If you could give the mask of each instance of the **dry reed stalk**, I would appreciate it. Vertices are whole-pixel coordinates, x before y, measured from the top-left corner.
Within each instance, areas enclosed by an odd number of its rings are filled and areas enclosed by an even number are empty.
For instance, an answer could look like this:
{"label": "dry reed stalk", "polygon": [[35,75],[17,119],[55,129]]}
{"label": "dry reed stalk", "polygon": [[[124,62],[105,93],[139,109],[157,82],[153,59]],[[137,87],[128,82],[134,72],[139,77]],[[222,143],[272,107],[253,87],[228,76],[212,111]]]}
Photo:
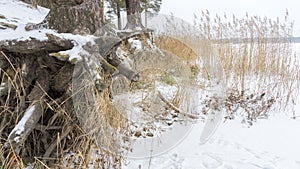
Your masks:
{"label": "dry reed stalk", "polygon": [[[214,19],[211,17],[208,11],[204,11],[200,17],[195,22],[200,31],[199,34],[202,35],[202,39],[200,38],[194,42],[200,48],[204,48],[206,45],[199,45],[201,41],[214,44],[213,46],[217,49],[222,65],[224,66],[227,86],[236,88],[242,91],[250,88],[255,91],[259,92],[263,91],[279,98],[285,98],[283,102],[277,104],[286,104],[282,108],[286,107],[291,101],[289,98],[295,97],[296,93],[294,94],[296,81],[299,81],[299,56],[298,58],[292,55],[292,45],[290,41],[293,24],[288,21],[288,12],[284,15],[285,20],[271,20],[266,17],[254,16],[249,16],[247,13],[245,18],[239,19],[234,15],[230,18],[225,15],[221,17],[217,15]],[[272,90],[272,87],[268,88],[265,87],[273,84],[277,86],[277,90]],[[282,82],[289,80],[294,85],[282,83]],[[209,54],[200,56],[205,60],[210,55]],[[208,70],[210,65],[206,65]]]}

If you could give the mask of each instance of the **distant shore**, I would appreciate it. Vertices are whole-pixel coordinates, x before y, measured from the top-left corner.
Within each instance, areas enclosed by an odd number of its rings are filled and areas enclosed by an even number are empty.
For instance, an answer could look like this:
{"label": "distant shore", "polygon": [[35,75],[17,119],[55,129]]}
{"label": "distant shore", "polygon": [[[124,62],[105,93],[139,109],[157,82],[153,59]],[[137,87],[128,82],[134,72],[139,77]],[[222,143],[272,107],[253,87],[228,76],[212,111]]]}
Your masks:
{"label": "distant shore", "polygon": [[214,43],[242,43],[254,41],[256,43],[260,41],[260,40],[264,42],[275,43],[283,43],[287,42],[296,43],[300,43],[300,37],[292,37],[290,38],[259,38],[261,39],[257,38],[252,38],[254,39],[248,38],[238,38],[226,39],[228,38],[222,39],[213,39]]}

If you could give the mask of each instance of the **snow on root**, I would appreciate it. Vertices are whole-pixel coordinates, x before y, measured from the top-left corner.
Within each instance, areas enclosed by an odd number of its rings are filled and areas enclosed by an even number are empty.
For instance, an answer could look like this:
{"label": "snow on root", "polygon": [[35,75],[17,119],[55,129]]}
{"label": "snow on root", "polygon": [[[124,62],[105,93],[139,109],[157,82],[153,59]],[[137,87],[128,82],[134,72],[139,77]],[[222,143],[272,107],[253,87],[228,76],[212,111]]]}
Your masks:
{"label": "snow on root", "polygon": [[30,5],[17,0],[1,0],[0,5],[0,41],[9,41],[13,40],[20,41],[30,40],[33,39],[43,41],[48,41],[48,35],[53,35],[63,39],[68,39],[72,41],[74,45],[72,49],[53,54],[49,54],[56,57],[61,60],[68,60],[72,62],[75,62],[82,59],[82,55],[88,56],[88,52],[84,50],[82,46],[83,46],[88,42],[94,42],[94,36],[87,36],[75,35],[68,33],[60,34],[55,31],[51,29],[41,28],[37,30],[31,30],[27,31],[25,28],[27,24],[37,24],[42,22],[45,18],[49,12],[49,9],[43,7],[37,6],[37,8],[30,6]]}
{"label": "snow on root", "polygon": [[22,135],[23,131],[24,133],[26,123],[30,120],[30,118],[32,115],[35,109],[35,105],[34,105],[30,107],[28,111],[26,111],[24,115],[20,121],[11,132],[8,138],[10,138],[14,135],[15,135],[14,137],[14,141],[17,143],[19,143],[21,139]]}

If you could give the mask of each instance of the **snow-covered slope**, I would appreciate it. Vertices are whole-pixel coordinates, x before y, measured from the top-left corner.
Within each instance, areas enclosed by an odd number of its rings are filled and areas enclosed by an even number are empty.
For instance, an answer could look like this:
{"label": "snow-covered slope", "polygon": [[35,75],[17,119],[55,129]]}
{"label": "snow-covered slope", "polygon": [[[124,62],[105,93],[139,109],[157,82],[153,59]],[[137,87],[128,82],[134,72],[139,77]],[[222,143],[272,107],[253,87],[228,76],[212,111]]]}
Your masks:
{"label": "snow-covered slope", "polygon": [[[19,1],[15,0],[1,0],[0,5],[0,26],[2,27],[0,33],[0,40],[8,40],[17,39],[22,40],[29,39],[30,37],[38,39],[43,40],[47,39],[45,35],[47,33],[52,33],[55,31],[46,29],[40,30],[26,31],[25,28],[26,24],[31,23],[38,23],[42,22],[44,18],[45,18],[49,11],[49,9],[41,7],[39,7],[35,8],[29,5]],[[6,26],[6,25],[10,25],[11,26]]]}
{"label": "snow-covered slope", "polygon": [[129,159],[126,166],[123,168],[134,169],[142,168],[161,169],[246,169],[296,169],[300,168],[300,135],[298,134],[300,130],[300,120],[294,120],[282,115],[278,115],[269,118],[269,119],[260,120],[253,126],[249,128],[241,123],[238,119],[224,123],[220,127],[212,138],[207,143],[203,144],[200,143],[200,134],[203,127],[202,122],[195,125],[192,131],[182,143],[169,152],[163,155],[146,159]]}
{"label": "snow-covered slope", "polygon": [[42,22],[44,18],[45,18],[49,11],[49,9],[38,6],[37,8],[31,6],[27,4],[17,0],[1,0],[0,4],[0,8],[1,14],[5,14],[5,16],[6,18],[15,20],[20,23],[26,24],[27,23],[37,23]]}

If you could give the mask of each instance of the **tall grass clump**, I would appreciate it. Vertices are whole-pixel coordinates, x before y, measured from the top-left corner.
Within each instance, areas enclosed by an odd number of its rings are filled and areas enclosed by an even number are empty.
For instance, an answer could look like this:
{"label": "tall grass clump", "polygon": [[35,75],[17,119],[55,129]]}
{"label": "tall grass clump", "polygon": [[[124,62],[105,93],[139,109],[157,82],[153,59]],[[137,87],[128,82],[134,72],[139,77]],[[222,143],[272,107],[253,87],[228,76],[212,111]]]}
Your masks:
{"label": "tall grass clump", "polygon": [[[238,97],[244,100],[250,97],[246,96],[264,96],[267,100],[261,99],[262,105],[266,102],[272,103],[272,107],[278,111],[293,112],[293,106],[297,101],[299,78],[299,55],[293,51],[292,35],[293,27],[293,22],[290,21],[288,11],[284,15],[283,19],[277,18],[274,20],[266,17],[256,16],[250,16],[246,13],[244,18],[239,18],[234,15],[228,17],[226,14],[213,16],[206,10],[199,16],[195,16],[194,25],[191,25],[184,21],[173,17],[166,19],[165,27],[156,40],[158,46],[169,51],[173,51],[179,57],[183,56],[194,69],[196,65],[199,72],[198,76],[198,80],[202,80],[204,88],[209,82],[214,79],[224,82],[224,92],[227,98],[233,93],[238,94]],[[265,104],[269,111],[270,105],[271,104]],[[179,51],[178,47],[183,49]]]}
{"label": "tall grass clump", "polygon": [[[257,16],[250,16],[246,13],[245,18],[238,18],[233,14],[230,18],[225,14],[222,16],[217,15],[213,18],[208,11],[203,11],[200,17],[195,16],[195,26],[199,29],[200,39],[196,42],[195,46],[205,47],[210,44],[217,52],[217,54],[225,72],[226,82],[227,89],[235,89],[239,91],[242,97],[245,93],[263,93],[274,98],[277,104],[276,109],[281,110],[291,110],[292,106],[295,102],[297,98],[299,77],[299,56],[293,53],[293,45],[291,42],[293,26],[293,22],[290,22],[287,10],[282,21],[278,18],[275,20],[265,17]],[[203,59],[209,55],[202,55]],[[202,43],[202,46],[196,43]]]}

